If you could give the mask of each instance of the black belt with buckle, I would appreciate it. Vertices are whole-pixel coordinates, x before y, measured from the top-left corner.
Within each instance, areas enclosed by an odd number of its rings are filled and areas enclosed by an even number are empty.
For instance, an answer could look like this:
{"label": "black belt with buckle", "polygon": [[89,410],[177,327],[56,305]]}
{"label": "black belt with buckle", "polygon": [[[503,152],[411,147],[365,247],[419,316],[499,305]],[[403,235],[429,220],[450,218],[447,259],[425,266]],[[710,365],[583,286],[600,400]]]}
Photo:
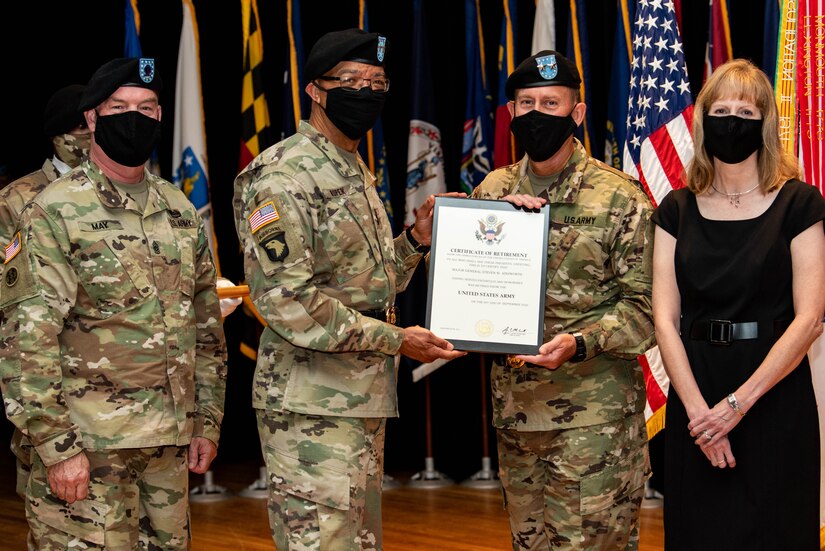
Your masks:
{"label": "black belt with buckle", "polygon": [[380,309],[369,310],[363,311],[359,311],[360,314],[377,320],[395,325],[397,317],[397,306],[392,306],[384,310]]}
{"label": "black belt with buckle", "polygon": [[765,323],[753,322],[732,322],[728,320],[716,320],[698,321],[692,323],[688,334],[692,340],[703,340],[716,345],[728,345],[737,340],[752,340],[761,337],[780,337],[790,324],[791,320],[777,320]]}

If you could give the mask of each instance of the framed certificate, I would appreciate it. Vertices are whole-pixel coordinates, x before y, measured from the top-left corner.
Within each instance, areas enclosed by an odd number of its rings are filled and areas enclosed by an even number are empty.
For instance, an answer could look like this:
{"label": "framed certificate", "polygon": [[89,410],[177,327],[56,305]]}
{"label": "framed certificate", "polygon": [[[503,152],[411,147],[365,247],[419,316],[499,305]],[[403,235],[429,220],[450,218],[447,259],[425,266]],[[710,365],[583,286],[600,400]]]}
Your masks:
{"label": "framed certificate", "polygon": [[550,221],[548,204],[539,211],[525,211],[505,201],[443,197],[436,197],[430,258],[426,325],[435,334],[450,341],[457,349],[470,351],[519,354],[535,354],[543,341],[543,332],[548,236]]}

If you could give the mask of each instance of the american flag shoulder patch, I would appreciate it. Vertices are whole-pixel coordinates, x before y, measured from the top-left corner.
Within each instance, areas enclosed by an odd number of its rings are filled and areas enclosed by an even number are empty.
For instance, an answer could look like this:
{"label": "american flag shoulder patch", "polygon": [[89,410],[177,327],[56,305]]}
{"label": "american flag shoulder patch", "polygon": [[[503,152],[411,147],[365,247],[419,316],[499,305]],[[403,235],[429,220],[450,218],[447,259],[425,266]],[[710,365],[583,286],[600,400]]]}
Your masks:
{"label": "american flag shoulder patch", "polygon": [[257,208],[248,218],[251,234],[256,233],[259,229],[268,224],[276,221],[280,219],[279,214],[275,206],[274,202],[270,201]]}
{"label": "american flag shoulder patch", "polygon": [[6,264],[10,262],[21,250],[20,234],[18,231],[13,240],[6,246],[5,251],[5,258],[4,263]]}

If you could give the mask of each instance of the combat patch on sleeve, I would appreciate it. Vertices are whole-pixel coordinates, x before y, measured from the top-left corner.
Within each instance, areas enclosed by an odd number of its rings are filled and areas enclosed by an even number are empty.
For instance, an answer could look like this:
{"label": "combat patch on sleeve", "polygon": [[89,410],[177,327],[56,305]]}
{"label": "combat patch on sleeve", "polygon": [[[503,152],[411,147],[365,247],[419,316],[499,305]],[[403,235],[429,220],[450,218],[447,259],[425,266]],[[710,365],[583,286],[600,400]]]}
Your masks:
{"label": "combat patch on sleeve", "polygon": [[271,261],[276,262],[283,261],[289,254],[289,247],[286,241],[286,234],[282,231],[274,231],[260,242],[261,247],[265,250],[268,257]]}
{"label": "combat patch on sleeve", "polygon": [[[279,223],[267,225],[253,236],[259,248],[258,252],[259,260],[263,262],[267,260],[273,264],[270,269],[264,266],[264,271],[268,273],[272,269],[277,269],[285,264],[302,256],[303,252],[299,236],[294,232],[290,226],[284,225],[285,219]],[[261,248],[265,253],[265,258],[261,253]]]}
{"label": "combat patch on sleeve", "polygon": [[249,215],[248,220],[250,227],[250,233],[254,235],[260,229],[270,224],[279,220],[280,216],[276,207],[273,201],[270,201],[260,206]]}

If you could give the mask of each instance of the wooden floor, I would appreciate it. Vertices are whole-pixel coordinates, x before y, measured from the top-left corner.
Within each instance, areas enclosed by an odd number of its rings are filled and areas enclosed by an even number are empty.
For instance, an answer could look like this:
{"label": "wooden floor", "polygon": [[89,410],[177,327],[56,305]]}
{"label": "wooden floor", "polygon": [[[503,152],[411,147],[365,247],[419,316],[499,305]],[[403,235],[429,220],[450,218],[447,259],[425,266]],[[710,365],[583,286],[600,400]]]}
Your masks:
{"label": "wooden floor", "polygon": [[[423,489],[403,485],[399,488],[384,491],[384,547],[386,551],[506,551],[511,549],[509,531],[500,491],[496,489],[470,489],[457,485],[436,489]],[[214,474],[214,482],[227,488],[232,495],[227,499],[210,503],[192,502],[193,551],[271,551],[275,548],[269,535],[265,500],[235,496],[258,476],[258,467],[251,463],[236,463],[219,467]],[[26,526],[22,502],[13,491],[13,466],[9,454],[3,453],[0,459],[0,547],[4,550],[25,550]],[[663,547],[662,508],[645,508],[642,514],[642,529],[640,551],[661,551]],[[196,487],[203,479],[193,476],[192,483]],[[410,477],[398,475],[398,481],[403,482]]]}

